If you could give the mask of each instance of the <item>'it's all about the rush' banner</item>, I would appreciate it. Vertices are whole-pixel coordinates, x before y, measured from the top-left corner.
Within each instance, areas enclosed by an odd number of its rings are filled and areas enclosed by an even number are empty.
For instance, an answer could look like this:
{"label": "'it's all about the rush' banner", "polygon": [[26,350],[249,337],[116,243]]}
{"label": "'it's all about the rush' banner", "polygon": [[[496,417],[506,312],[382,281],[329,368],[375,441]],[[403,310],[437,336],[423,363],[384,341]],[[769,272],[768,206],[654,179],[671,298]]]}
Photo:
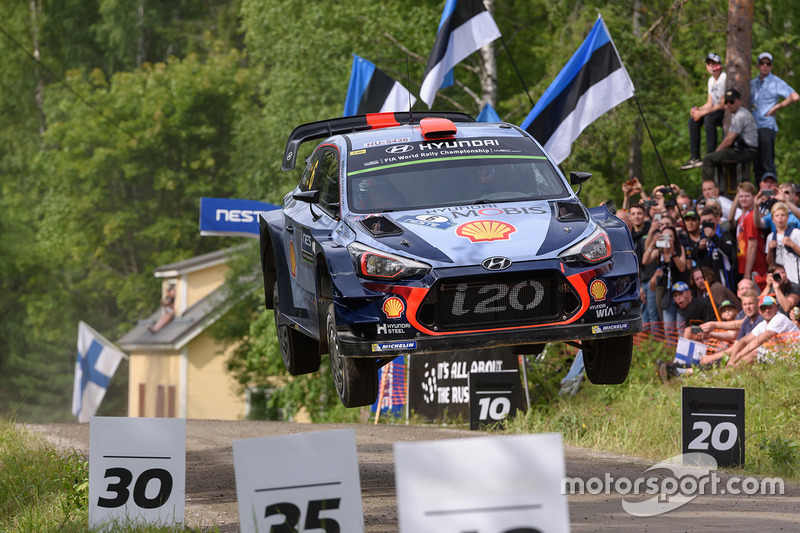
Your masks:
{"label": "'it's all about the rush' banner", "polygon": [[469,418],[469,390],[468,379],[470,372],[475,373],[494,372],[519,368],[519,357],[513,354],[509,347],[477,350],[463,350],[408,358],[409,366],[408,400],[410,410],[417,416],[429,421],[440,421],[446,416],[449,421],[460,419],[466,422]]}

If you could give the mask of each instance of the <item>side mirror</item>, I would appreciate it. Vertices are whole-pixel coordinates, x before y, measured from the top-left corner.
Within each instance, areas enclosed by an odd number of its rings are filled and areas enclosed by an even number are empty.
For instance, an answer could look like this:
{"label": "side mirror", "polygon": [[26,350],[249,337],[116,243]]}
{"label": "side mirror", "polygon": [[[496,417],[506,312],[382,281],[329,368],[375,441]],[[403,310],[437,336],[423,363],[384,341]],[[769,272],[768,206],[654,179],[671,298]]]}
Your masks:
{"label": "side mirror", "polygon": [[570,173],[570,185],[578,185],[578,190],[576,194],[578,196],[580,195],[582,188],[582,183],[586,181],[591,178],[592,174],[587,172],[574,171]]}
{"label": "side mirror", "polygon": [[312,220],[315,222],[322,216],[317,214],[313,210],[313,204],[318,204],[320,197],[320,190],[310,190],[293,194],[293,198],[298,201],[303,202],[308,204],[312,216]]}
{"label": "side mirror", "polygon": [[570,172],[570,181],[571,185],[579,185],[591,178],[592,174],[588,172],[573,171],[575,172]]}
{"label": "side mirror", "polygon": [[320,190],[310,190],[308,191],[298,192],[293,194],[293,198],[298,201],[311,204],[319,202],[320,194]]}

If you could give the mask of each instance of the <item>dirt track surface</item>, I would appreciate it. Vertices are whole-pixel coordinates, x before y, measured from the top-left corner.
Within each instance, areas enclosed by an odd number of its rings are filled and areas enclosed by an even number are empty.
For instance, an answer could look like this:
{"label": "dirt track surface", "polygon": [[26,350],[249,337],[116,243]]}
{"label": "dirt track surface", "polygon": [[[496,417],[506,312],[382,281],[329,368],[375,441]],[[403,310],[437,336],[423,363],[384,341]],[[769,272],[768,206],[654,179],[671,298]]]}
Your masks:
{"label": "dirt track surface", "polygon": [[[191,421],[187,422],[186,465],[186,521],[189,526],[207,529],[215,525],[223,532],[239,531],[232,449],[233,440],[353,427],[356,435],[366,533],[393,533],[398,532],[394,476],[393,442],[423,441],[477,437],[484,434],[462,430],[409,426],[324,424],[320,425],[251,421]],[[786,485],[784,495],[703,495],[669,513],[650,517],[634,517],[624,511],[621,500],[640,501],[648,498],[624,496],[615,492],[569,496],[571,531],[643,531],[662,532],[685,531],[800,531],[800,488]],[[608,473],[615,479],[626,477],[633,480],[642,477],[653,462],[569,447],[565,449],[567,477],[594,478],[604,479]],[[89,454],[89,424],[28,425],[61,448],[78,450]],[[724,484],[731,475],[719,474]]]}

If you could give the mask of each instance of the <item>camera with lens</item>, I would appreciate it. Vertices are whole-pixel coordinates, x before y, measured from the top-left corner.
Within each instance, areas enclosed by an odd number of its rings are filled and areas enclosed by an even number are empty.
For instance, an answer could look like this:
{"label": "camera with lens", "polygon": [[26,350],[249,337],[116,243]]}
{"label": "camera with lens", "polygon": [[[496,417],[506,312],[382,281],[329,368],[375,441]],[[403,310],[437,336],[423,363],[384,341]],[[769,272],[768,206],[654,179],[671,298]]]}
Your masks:
{"label": "camera with lens", "polygon": [[659,192],[663,194],[664,195],[670,194],[672,193],[672,189],[669,187],[663,187],[659,189]]}
{"label": "camera with lens", "polygon": [[780,274],[780,273],[775,272],[777,273],[773,273],[772,275],[774,282],[779,283],[781,283],[782,278]]}
{"label": "camera with lens", "polygon": [[644,200],[642,203],[642,207],[646,210],[657,205],[657,202],[653,200]]}
{"label": "camera with lens", "polygon": [[712,221],[705,221],[701,222],[701,228],[706,229],[704,228],[708,228],[714,230],[716,229],[716,223]]}

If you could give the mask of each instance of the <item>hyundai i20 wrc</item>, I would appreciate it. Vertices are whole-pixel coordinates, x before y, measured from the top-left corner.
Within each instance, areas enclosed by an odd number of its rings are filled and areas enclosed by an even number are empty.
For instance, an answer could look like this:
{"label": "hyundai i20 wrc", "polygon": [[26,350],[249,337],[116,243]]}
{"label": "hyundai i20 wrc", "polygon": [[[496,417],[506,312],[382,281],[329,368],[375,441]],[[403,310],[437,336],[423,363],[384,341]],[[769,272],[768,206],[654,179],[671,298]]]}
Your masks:
{"label": "hyundai i20 wrc", "polygon": [[336,389],[345,407],[373,404],[378,394],[378,369],[400,355],[414,357],[444,351],[511,346],[520,354],[540,353],[545,343],[561,340],[582,348],[587,376],[593,383],[612,384],[624,382],[630,367],[633,334],[642,330],[637,259],[628,228],[604,207],[586,209],[571,188],[589,178],[589,173],[572,172],[569,183],[537,142],[522,129],[508,123],[477,123],[465,113],[387,113],[331,119],[297,126],[289,138],[281,168],[293,170],[301,143],[322,140],[308,160],[298,186],[284,197],[283,208],[260,214],[260,250],[267,308],[273,309],[282,357],[289,372],[296,375],[318,371],[322,354],[328,353]]}

